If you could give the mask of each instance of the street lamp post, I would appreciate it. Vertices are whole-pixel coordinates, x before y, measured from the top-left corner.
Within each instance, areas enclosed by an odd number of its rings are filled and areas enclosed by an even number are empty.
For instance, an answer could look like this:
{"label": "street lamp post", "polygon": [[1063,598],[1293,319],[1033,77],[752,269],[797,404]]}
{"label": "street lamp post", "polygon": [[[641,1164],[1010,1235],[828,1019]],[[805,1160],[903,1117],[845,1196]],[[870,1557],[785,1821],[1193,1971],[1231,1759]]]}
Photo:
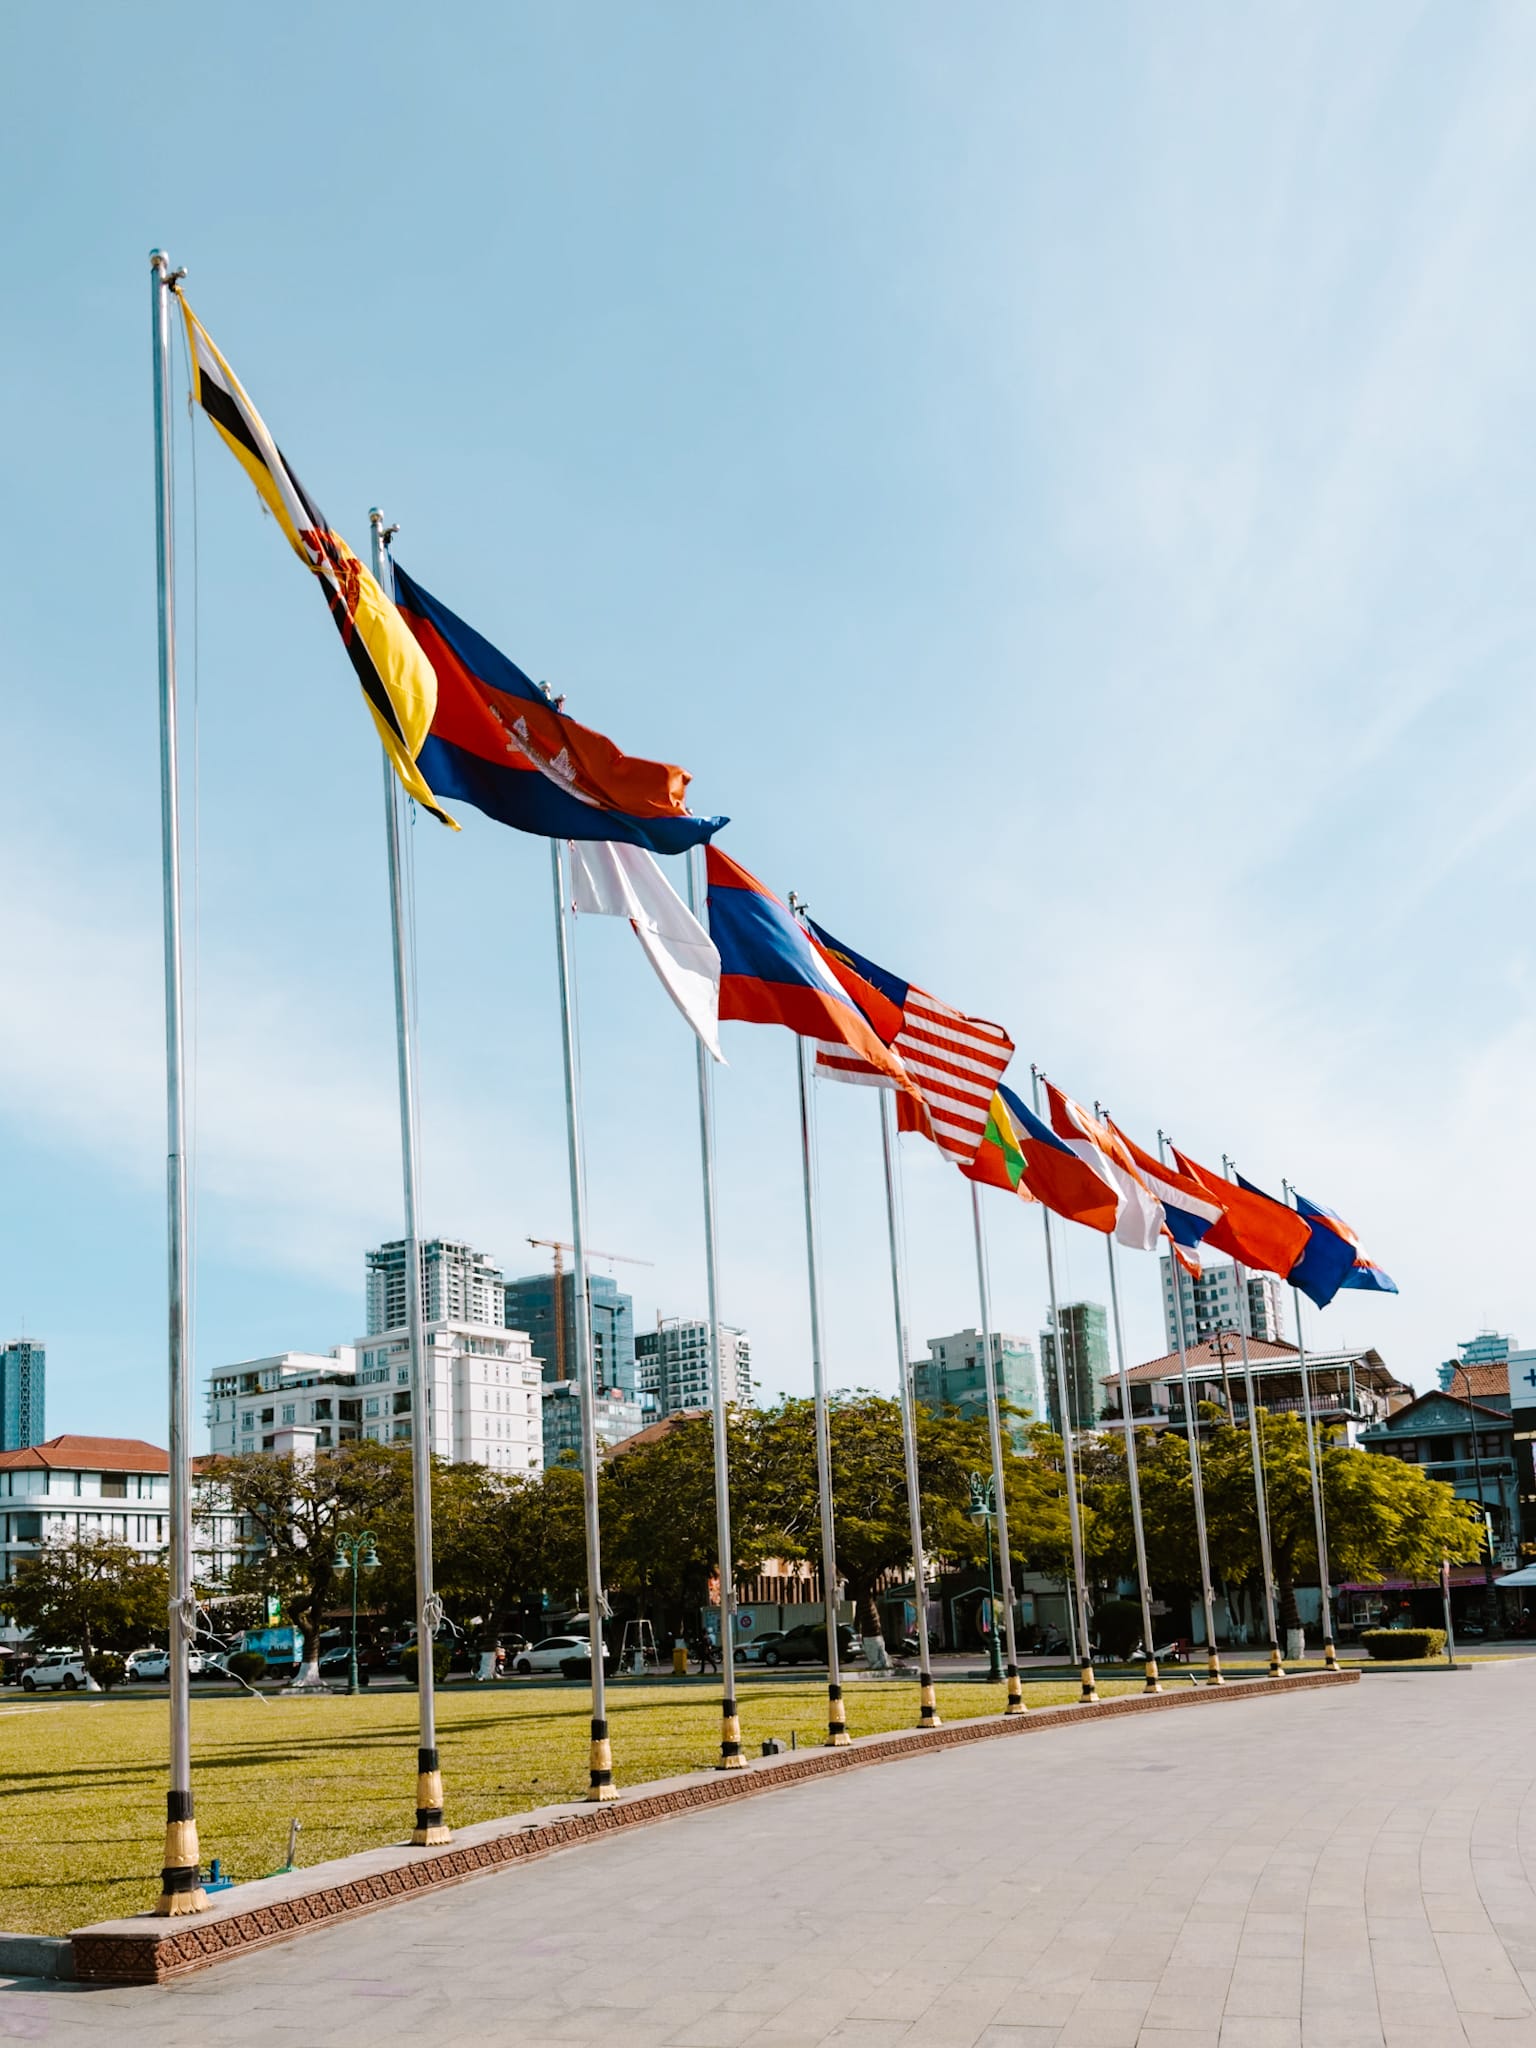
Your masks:
{"label": "street lamp post", "polygon": [[1494,1581],[1491,1520],[1485,1499],[1476,1414],[1469,1373],[1465,1365],[1458,1364],[1452,1367],[1453,1374],[1460,1374],[1465,1381],[1471,1431],[1471,1438],[1477,1499],[1484,1526],[1485,1540],[1485,1555],[1484,1560],[1485,1586],[1491,1593]]}
{"label": "street lamp post", "polygon": [[333,1568],[342,1573],[351,1571],[351,1626],[348,1695],[354,1696],[361,1692],[357,1648],[358,1570],[373,1571],[380,1567],[373,1533],[367,1529],[352,1535],[338,1533]]}
{"label": "street lamp post", "polygon": [[974,1472],[970,1476],[970,1515],[983,1523],[986,1537],[990,1625],[988,1632],[989,1682],[1001,1683],[1003,1675],[999,1649],[997,1619],[997,1597],[993,1566],[993,1539],[992,1526],[996,1512],[993,1479]]}

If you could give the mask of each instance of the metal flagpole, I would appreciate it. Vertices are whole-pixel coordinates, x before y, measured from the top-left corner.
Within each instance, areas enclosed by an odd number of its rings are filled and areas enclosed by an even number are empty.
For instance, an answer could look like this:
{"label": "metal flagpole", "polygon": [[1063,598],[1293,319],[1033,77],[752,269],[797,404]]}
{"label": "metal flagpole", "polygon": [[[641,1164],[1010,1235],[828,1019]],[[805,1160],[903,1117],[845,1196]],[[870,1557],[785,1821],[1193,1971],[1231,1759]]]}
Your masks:
{"label": "metal flagpole", "polygon": [[[1007,1689],[1006,1716],[1025,1712],[1018,1666],[1001,1429],[991,1325],[989,1276],[978,1185],[970,1182],[974,1230],[990,1450],[993,1472],[994,1516],[997,1532],[999,1577],[1002,1582]],[[997,1619],[994,1613],[992,1625],[995,1632]]]}
{"label": "metal flagpole", "polygon": [[940,1726],[930,1656],[927,1611],[927,1575],[923,1541],[914,1391],[908,1348],[908,1336],[897,1200],[897,1154],[891,1089],[879,1089],[883,1164],[887,1207],[895,1329],[898,1357],[898,1385],[913,1567],[914,1601],[918,1647],[921,1727]]}
{"label": "metal flagpole", "polygon": [[[555,914],[572,1217],[572,1298],[580,1414],[591,1686],[590,1754],[588,1804],[616,1799],[607,1719],[604,1623],[607,1608],[602,1570],[598,1496],[598,1458],[586,1248],[586,1211],[578,1080],[578,1056],[572,990],[569,907],[564,840],[550,840]],[[556,1315],[563,1315],[563,1303],[556,1302]]]}
{"label": "metal flagpole", "polygon": [[189,1665],[187,1652],[194,1626],[191,1556],[191,1435],[186,1118],[182,1086],[184,1021],[183,1003],[174,577],[174,525],[170,375],[170,300],[184,271],[171,271],[166,255],[151,252],[159,700],[166,1045],[168,1270],[169,1496],[169,1776],[164,1854],[156,1916],[181,1917],[206,1910],[191,1778]]}
{"label": "metal flagpole", "polygon": [[[1082,1691],[1079,1703],[1098,1703],[1092,1657],[1084,1548],[1077,1486],[1073,1426],[1065,1362],[1065,1346],[1058,1305],[1050,1210],[1042,1203],[1055,1373],[1059,1414],[1061,1420],[1076,1600],[1078,1650]],[[1032,1066],[1032,1099],[1037,1117],[1040,1110],[1040,1073]]]}
{"label": "metal flagpole", "polygon": [[[1211,1683],[1224,1684],[1215,1637],[1214,1606],[1199,1438],[1199,1424],[1190,1380],[1182,1295],[1182,1272],[1174,1249],[1169,1254],[1173,1273],[1176,1332],[1189,1448],[1207,1652],[1207,1673]],[[1166,1162],[1164,1133],[1158,1129],[1159,1162]]]}
{"label": "metal flagpole", "polygon": [[[1314,1527],[1319,1573],[1320,1606],[1325,1666],[1329,1669],[1338,1669],[1333,1631],[1328,1558],[1320,1470],[1310,1383],[1310,1373],[1303,1340],[1299,1289],[1293,1286],[1293,1311],[1295,1316],[1298,1359],[1302,1380],[1304,1421],[1307,1437],[1310,1482],[1314,1515]],[[1288,1204],[1293,1192],[1288,1182],[1282,1182],[1283,1193]]]}
{"label": "metal flagpole", "polygon": [[1151,1693],[1161,1692],[1152,1628],[1149,1585],[1134,1428],[1119,1299],[1114,1235],[1106,1236],[1113,1324],[1115,1336],[1118,1385],[1123,1417],[1134,1536],[1143,1624],[1145,1691]]}
{"label": "metal flagpole", "polygon": [[[443,1610],[433,1586],[432,1500],[431,1487],[432,1413],[427,1383],[420,1259],[418,1205],[416,1044],[407,933],[410,926],[397,775],[387,754],[382,755],[396,1022],[405,1238],[404,1244],[411,1401],[411,1460],[417,1614],[418,1776],[414,1845],[440,1845],[453,1839],[444,1823],[442,1778],[436,1737],[434,1649]],[[387,593],[390,587],[387,545],[391,530],[377,507],[369,511],[373,575]]]}
{"label": "metal flagpole", "polygon": [[[707,1300],[709,1318],[714,1475],[720,1604],[720,1646],[722,1689],[719,1769],[744,1769],[737,1703],[734,1694],[735,1589],[730,1514],[728,1420],[724,1391],[718,1281],[717,1222],[714,1164],[714,1117],[712,1057],[701,1039],[696,1039]],[[707,888],[702,872],[705,851],[700,846],[690,850],[687,867],[690,907],[700,922],[708,922]]]}
{"label": "metal flagpole", "polygon": [[[1263,1453],[1248,1341],[1248,1268],[1234,1259],[1239,1305],[1239,1338],[1255,1490],[1255,1501],[1270,1655],[1268,1675],[1274,1679],[1285,1676],[1279,1638],[1266,1492],[1263,1476]],[[1223,1176],[1232,1178],[1231,1161],[1223,1154]]]}
{"label": "metal flagpole", "polygon": [[815,1049],[797,1035],[796,1046],[803,1171],[814,1398],[815,1446],[822,1545],[822,1571],[828,1666],[828,1746],[845,1746],[849,1743],[840,1677],[840,1660],[837,1627],[837,1577],[830,1460],[830,1438],[824,1368],[819,1270],[819,1241],[814,1192],[814,1156],[809,1063]]}

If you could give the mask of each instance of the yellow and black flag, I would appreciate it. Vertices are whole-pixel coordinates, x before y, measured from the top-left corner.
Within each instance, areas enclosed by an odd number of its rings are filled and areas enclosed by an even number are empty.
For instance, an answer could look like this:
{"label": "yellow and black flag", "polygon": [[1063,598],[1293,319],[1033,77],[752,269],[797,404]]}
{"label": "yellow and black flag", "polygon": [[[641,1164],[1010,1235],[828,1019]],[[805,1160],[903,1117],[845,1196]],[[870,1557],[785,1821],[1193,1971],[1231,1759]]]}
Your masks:
{"label": "yellow and black flag", "polygon": [[429,732],[436,706],[437,680],[434,669],[394,605],[365,566],[326,521],[283,456],[237,378],[183,297],[182,303],[195,381],[195,398],[250,478],[300,559],[320,581],[381,740],[408,794],[442,822],[457,829],[427,786],[416,761]]}

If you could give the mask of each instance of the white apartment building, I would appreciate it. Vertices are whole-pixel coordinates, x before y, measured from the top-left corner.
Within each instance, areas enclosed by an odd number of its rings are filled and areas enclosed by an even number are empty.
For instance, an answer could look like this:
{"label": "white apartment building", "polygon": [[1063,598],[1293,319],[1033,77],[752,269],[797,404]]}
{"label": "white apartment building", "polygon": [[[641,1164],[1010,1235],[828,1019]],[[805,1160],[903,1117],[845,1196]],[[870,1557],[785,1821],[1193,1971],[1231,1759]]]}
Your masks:
{"label": "white apartment building", "polygon": [[[657,1413],[664,1418],[684,1410],[711,1407],[713,1395],[709,1365],[710,1335],[708,1320],[687,1318],[658,1319],[656,1330],[636,1334],[636,1387],[643,1403],[655,1400]],[[755,1391],[750,1369],[750,1346],[744,1331],[722,1325],[722,1383],[727,1405],[750,1405]]]}
{"label": "white apartment building", "polygon": [[[401,1327],[369,1335],[326,1355],[287,1353],[234,1366],[212,1376],[209,1395],[209,1437],[215,1453],[271,1451],[302,1456],[354,1439],[407,1444],[411,1438],[409,1331]],[[443,1318],[428,1324],[424,1332],[426,1384],[434,1454],[453,1462],[475,1462],[503,1472],[538,1472],[543,1466],[542,1375],[526,1333]]]}
{"label": "white apartment building", "polygon": [[129,1545],[148,1559],[158,1558],[168,1544],[169,1470],[166,1451],[143,1441],[62,1434],[37,1445],[0,1453],[0,1581],[10,1581],[18,1562],[56,1534],[104,1536]]}
{"label": "white apartment building", "polygon": [[[292,1453],[295,1448],[329,1448],[360,1435],[361,1408],[356,1396],[357,1348],[339,1345],[326,1354],[287,1352],[236,1364],[215,1373],[210,1379],[207,1415],[210,1449],[217,1456],[264,1451]],[[298,1447],[292,1439],[295,1431],[303,1432],[304,1443]]]}
{"label": "white apartment building", "polygon": [[[422,1287],[423,1314],[425,1322],[456,1322],[484,1327],[502,1326],[504,1274],[488,1257],[465,1243],[432,1238],[418,1242]],[[366,1254],[366,1327],[370,1337],[408,1325],[404,1240],[386,1243]]]}
{"label": "white apartment building", "polygon": [[[433,1454],[453,1462],[482,1464],[493,1470],[516,1474],[537,1473],[543,1469],[542,1370],[525,1332],[442,1319],[427,1325],[425,1367]],[[409,1342],[407,1329],[397,1328],[359,1340],[357,1386],[361,1407],[361,1435],[380,1442],[411,1441]]]}
{"label": "white apartment building", "polygon": [[1278,1276],[1249,1272],[1240,1286],[1236,1267],[1229,1259],[1205,1266],[1197,1279],[1185,1272],[1169,1254],[1164,1252],[1160,1261],[1166,1339],[1170,1352],[1176,1350],[1179,1342],[1174,1288],[1177,1281],[1182,1301],[1186,1345],[1193,1345],[1215,1335],[1218,1330],[1240,1331],[1252,1339],[1273,1343],[1287,1343],[1282,1307],[1283,1287]]}

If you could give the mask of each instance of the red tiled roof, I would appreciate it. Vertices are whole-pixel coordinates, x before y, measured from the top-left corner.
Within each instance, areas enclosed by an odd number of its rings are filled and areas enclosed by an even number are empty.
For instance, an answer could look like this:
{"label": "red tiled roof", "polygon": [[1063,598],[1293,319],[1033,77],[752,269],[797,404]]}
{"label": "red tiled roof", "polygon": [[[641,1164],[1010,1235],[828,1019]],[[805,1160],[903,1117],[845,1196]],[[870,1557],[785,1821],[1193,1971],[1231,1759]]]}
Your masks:
{"label": "red tiled roof", "polygon": [[1456,1368],[1451,1377],[1450,1392],[1460,1397],[1469,1396],[1473,1401],[1495,1395],[1506,1396],[1510,1393],[1508,1363],[1486,1363]]}
{"label": "red tiled roof", "polygon": [[30,1468],[165,1473],[169,1470],[167,1451],[142,1440],[63,1434],[38,1445],[0,1453],[0,1469]]}
{"label": "red tiled roof", "polygon": [[695,1420],[709,1415],[709,1409],[701,1408],[680,1410],[649,1425],[632,1435],[609,1447],[606,1454],[610,1459],[628,1451],[654,1444],[664,1439],[680,1422]]}
{"label": "red tiled roof", "polygon": [[[1132,1383],[1145,1383],[1179,1375],[1181,1360],[1176,1351],[1129,1368],[1127,1376]],[[1251,1361],[1293,1359],[1298,1356],[1296,1348],[1288,1343],[1249,1339],[1248,1352]],[[1189,1367],[1214,1367],[1219,1371],[1223,1362],[1214,1342],[1209,1339],[1187,1346]],[[1225,1345],[1226,1364],[1229,1371],[1241,1371],[1241,1354],[1236,1339],[1228,1338]],[[1118,1381],[1118,1373],[1104,1374],[1106,1382]]]}

